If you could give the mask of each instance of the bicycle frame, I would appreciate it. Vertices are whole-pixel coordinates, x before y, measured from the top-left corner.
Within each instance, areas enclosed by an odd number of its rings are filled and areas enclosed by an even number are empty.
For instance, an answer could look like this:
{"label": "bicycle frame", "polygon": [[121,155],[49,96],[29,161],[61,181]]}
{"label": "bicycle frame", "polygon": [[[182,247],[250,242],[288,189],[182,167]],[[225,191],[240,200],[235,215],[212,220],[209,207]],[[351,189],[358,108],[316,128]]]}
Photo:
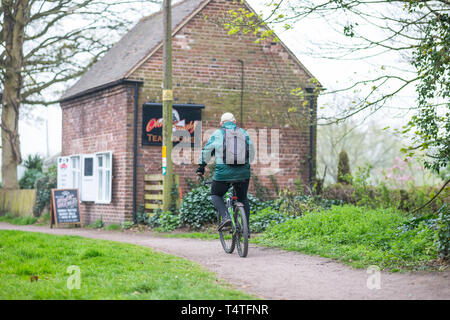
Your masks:
{"label": "bicycle frame", "polygon": [[[225,194],[223,199],[231,220],[231,229],[227,227],[225,232],[224,228],[218,230],[219,232],[221,244],[226,253],[231,254],[236,246],[240,257],[246,257],[248,253],[248,239],[249,235],[247,230],[248,224],[245,211],[242,204],[238,202],[238,198],[236,194],[236,184],[242,181],[234,181],[229,183],[229,187]],[[232,237],[231,239],[231,243],[227,243],[224,235],[226,232],[230,232]],[[217,218],[220,226],[221,216],[217,210]],[[211,184],[211,182],[205,182],[202,175],[200,178],[204,184]]]}
{"label": "bicycle frame", "polygon": [[225,193],[226,205],[228,208],[228,212],[229,212],[233,227],[234,232],[237,232],[237,229],[235,221],[235,214],[234,209],[237,198],[235,194],[234,186],[232,185],[230,185],[230,187],[226,194]]}

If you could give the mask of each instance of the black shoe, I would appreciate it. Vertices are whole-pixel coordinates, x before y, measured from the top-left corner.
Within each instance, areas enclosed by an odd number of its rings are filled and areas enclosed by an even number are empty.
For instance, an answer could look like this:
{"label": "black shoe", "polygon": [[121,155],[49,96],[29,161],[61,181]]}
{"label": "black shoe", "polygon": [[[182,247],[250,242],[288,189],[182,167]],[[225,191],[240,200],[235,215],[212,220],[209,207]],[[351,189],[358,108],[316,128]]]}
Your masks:
{"label": "black shoe", "polygon": [[228,218],[226,219],[220,223],[219,228],[218,226],[218,231],[220,231],[225,227],[231,226],[232,222],[231,224],[231,220],[232,219]]}

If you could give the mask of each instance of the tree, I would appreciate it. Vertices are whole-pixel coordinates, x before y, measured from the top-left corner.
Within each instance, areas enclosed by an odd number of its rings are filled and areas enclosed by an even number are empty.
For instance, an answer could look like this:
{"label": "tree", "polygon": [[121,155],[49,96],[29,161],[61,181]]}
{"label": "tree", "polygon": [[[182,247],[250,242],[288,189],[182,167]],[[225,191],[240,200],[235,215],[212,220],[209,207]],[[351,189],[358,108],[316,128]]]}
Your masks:
{"label": "tree", "polygon": [[[355,169],[359,167],[363,168],[369,165],[372,167],[370,183],[375,184],[385,179],[386,171],[393,167],[397,158],[401,159],[402,155],[400,150],[405,147],[406,142],[402,140],[400,136],[387,130],[385,130],[372,119],[368,121],[361,122],[357,122],[353,119],[348,119],[337,124],[318,126],[317,157],[318,175],[323,175],[326,169],[325,184],[332,184],[337,183],[337,167],[336,159],[338,159],[340,150],[345,150],[351,160],[351,167]],[[413,168],[411,172],[416,185],[435,185],[447,180],[450,177],[443,170],[440,175],[436,175],[432,171],[423,168],[423,159],[424,155],[420,152],[416,152],[412,160],[411,164]],[[345,100],[340,99],[335,102],[341,106],[345,106]]]}
{"label": "tree", "polygon": [[342,150],[339,154],[338,165],[337,170],[338,168],[337,178],[337,182],[339,183],[346,184],[350,184],[351,174],[349,160],[346,150]]}
{"label": "tree", "polygon": [[136,15],[141,16],[144,10],[136,5],[139,3],[146,4],[159,1],[132,0],[104,1],[100,0],[1,0],[0,17],[2,21],[0,28],[0,80],[3,87],[1,128],[2,136],[2,179],[4,188],[18,188],[16,166],[22,162],[18,129],[21,106],[48,105],[58,102],[58,92],[64,84],[80,76],[107,51],[120,35],[133,25]]}
{"label": "tree", "polygon": [[417,105],[410,107],[416,112],[402,132],[404,134],[412,133],[412,145],[403,150],[411,155],[416,151],[425,151],[428,156],[424,162],[425,166],[438,173],[447,165],[450,159],[450,33],[449,0],[324,0],[320,1],[306,0],[273,0],[268,3],[266,13],[258,15],[248,10],[230,11],[225,25],[229,30],[230,34],[240,32],[246,33],[253,32],[259,35],[258,41],[267,38],[277,40],[275,35],[266,25],[281,25],[286,29],[290,29],[297,23],[308,17],[322,18],[325,23],[334,20],[342,22],[338,26],[345,37],[353,40],[349,47],[336,43],[328,47],[335,53],[332,58],[337,59],[341,58],[350,59],[366,55],[375,56],[388,52],[398,52],[408,61],[413,72],[409,74],[399,72],[385,73],[372,78],[357,80],[349,86],[330,91],[324,94],[334,94],[338,92],[348,92],[360,89],[366,94],[363,98],[359,99],[340,116],[321,118],[327,124],[342,121],[364,111],[376,112],[408,87],[415,85],[417,96]]}

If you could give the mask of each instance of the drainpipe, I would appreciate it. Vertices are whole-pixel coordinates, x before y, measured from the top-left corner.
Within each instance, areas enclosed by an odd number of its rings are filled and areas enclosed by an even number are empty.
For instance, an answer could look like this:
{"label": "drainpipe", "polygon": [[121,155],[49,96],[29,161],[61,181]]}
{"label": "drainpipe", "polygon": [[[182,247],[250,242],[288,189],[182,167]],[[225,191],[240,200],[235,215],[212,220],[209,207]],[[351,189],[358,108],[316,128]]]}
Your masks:
{"label": "drainpipe", "polygon": [[138,132],[137,128],[138,122],[138,113],[139,83],[136,82],[134,92],[134,123],[133,128],[134,126],[133,149],[133,196],[132,207],[133,221],[136,225],[137,221],[137,205],[136,201],[137,193],[137,139]]}
{"label": "drainpipe", "polygon": [[123,80],[120,82],[129,84],[134,86],[134,108],[133,131],[133,178],[132,195],[133,193],[132,200],[132,214],[133,222],[137,224],[137,163],[137,159],[138,137],[138,119],[139,97],[139,86],[143,84],[143,81],[137,80]]}
{"label": "drainpipe", "polygon": [[237,60],[241,63],[241,92],[240,111],[240,127],[243,127],[243,104],[244,86],[244,61],[240,59]]}
{"label": "drainpipe", "polygon": [[313,149],[314,137],[314,98],[313,89],[311,88],[307,88],[306,90],[308,94],[309,98],[310,112],[310,116],[309,137],[309,186],[312,191],[313,185],[313,179],[314,179],[313,175],[314,147]]}

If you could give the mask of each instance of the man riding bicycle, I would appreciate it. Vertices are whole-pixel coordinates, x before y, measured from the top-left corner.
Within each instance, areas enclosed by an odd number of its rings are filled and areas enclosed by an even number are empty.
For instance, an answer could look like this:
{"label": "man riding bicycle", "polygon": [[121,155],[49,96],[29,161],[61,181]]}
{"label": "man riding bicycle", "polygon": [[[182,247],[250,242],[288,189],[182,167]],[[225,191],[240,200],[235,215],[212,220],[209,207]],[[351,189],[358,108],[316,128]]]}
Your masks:
{"label": "man riding bicycle", "polygon": [[249,185],[250,175],[250,163],[253,157],[253,145],[247,132],[243,129],[237,127],[235,117],[230,113],[224,113],[221,118],[220,125],[222,127],[214,132],[202,150],[201,156],[199,160],[199,166],[195,173],[202,176],[205,172],[205,167],[213,155],[215,159],[216,164],[211,187],[211,199],[215,209],[219,212],[222,217],[222,223],[218,226],[219,231],[226,227],[231,225],[231,220],[223,199],[230,186],[230,183],[235,182],[234,185],[238,201],[243,204],[246,215],[248,226],[250,210],[247,194]]}

